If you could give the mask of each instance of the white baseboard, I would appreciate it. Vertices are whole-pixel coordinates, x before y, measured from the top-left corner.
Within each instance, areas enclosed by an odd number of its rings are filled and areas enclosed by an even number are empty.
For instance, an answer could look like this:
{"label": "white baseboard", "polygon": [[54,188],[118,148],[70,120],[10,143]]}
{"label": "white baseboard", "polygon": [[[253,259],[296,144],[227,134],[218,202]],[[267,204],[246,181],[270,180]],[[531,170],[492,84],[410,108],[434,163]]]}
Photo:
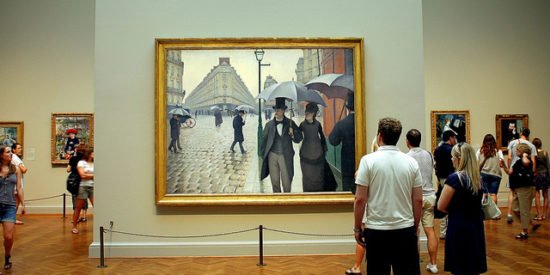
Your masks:
{"label": "white baseboard", "polygon": [[[257,241],[233,242],[180,242],[176,243],[146,242],[108,242],[106,241],[104,245],[104,254],[106,258],[144,257],[203,256],[259,256],[259,246]],[[264,243],[264,256],[314,255],[323,254],[355,254],[355,242],[352,238],[344,240],[325,240],[283,241],[272,241]],[[100,243],[94,241],[89,248],[89,258],[99,258],[100,254]],[[421,237],[420,242],[421,252],[426,250],[426,239]]]}

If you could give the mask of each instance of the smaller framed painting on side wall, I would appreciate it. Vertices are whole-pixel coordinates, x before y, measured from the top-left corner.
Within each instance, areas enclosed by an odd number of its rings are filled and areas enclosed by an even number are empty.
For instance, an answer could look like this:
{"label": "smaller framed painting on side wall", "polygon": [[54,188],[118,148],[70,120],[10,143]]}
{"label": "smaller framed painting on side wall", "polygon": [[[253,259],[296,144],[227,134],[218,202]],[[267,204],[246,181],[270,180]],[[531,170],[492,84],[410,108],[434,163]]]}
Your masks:
{"label": "smaller framed painting on side wall", "polygon": [[457,138],[457,142],[465,142],[470,143],[470,116],[468,110],[462,110],[458,111],[431,111],[431,129],[432,153],[435,149],[442,141],[442,135],[444,131],[451,130],[455,131]]}
{"label": "smaller framed painting on side wall", "polygon": [[24,122],[20,121],[21,122],[13,122],[0,122],[0,140],[2,146],[7,146],[11,147],[15,143],[20,143],[23,147],[24,141]]}
{"label": "smaller framed painting on side wall", "polygon": [[51,120],[51,160],[53,165],[67,165],[70,159],[76,152],[76,147],[80,144],[85,144],[93,147],[93,131],[94,133],[93,113],[52,113]]}
{"label": "smaller framed painting on side wall", "polygon": [[496,129],[496,137],[497,147],[501,149],[504,153],[508,153],[507,152],[508,143],[513,140],[519,138],[522,130],[528,128],[528,124],[529,118],[527,114],[497,114],[495,119]]}

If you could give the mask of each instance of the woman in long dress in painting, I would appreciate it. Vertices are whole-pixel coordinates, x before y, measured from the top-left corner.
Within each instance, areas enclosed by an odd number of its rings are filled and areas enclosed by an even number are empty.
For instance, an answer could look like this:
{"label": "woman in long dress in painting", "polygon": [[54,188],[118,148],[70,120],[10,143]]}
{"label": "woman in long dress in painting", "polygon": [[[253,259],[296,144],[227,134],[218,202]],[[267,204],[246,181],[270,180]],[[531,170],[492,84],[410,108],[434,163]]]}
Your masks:
{"label": "woman in long dress in painting", "polygon": [[308,103],[306,106],[305,115],[305,119],[299,126],[303,133],[304,138],[300,150],[300,161],[302,173],[303,189],[304,192],[317,192],[324,191],[325,153],[327,149],[325,136],[324,136],[320,122],[315,119],[319,109],[316,103]]}

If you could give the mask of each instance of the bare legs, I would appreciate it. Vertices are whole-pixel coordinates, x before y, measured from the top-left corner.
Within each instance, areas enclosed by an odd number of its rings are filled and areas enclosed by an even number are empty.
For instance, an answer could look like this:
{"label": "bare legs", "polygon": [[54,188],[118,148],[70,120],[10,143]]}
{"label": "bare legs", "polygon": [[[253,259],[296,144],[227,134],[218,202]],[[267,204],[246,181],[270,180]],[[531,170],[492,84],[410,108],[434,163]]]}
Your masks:
{"label": "bare legs", "polygon": [[2,222],[3,232],[4,243],[5,257],[6,260],[4,268],[6,269],[10,269],[11,267],[10,256],[11,258],[11,253],[14,241],[14,235],[15,223],[11,222]]}
{"label": "bare legs", "polygon": [[[80,213],[83,207],[86,202],[86,199],[81,199],[77,198],[76,203],[76,207],[73,213],[73,224],[72,233],[74,234],[78,234],[79,232],[77,228],[78,221],[80,216]],[[94,202],[94,198],[92,197],[89,198],[89,199],[93,207]]]}
{"label": "bare legs", "polygon": [[[535,219],[539,220],[543,220],[546,219],[548,208],[548,189],[543,189],[539,190],[536,190],[535,197],[535,204],[536,206],[537,216]],[[543,199],[543,203],[541,206],[540,200],[541,192],[542,194]]]}
{"label": "bare legs", "polygon": [[427,237],[427,246],[430,259],[430,263],[433,265],[437,265],[437,259],[438,241],[436,238],[436,233],[435,235],[434,227],[424,227],[424,231]]}

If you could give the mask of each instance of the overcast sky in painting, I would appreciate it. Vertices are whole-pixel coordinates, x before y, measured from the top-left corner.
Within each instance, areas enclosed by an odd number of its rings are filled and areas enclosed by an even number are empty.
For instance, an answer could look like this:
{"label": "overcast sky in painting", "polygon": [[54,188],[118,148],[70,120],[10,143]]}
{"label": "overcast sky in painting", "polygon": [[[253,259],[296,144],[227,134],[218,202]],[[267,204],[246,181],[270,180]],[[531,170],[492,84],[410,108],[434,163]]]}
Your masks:
{"label": "overcast sky in painting", "polygon": [[[244,50],[182,50],[182,60],[184,63],[183,88],[189,94],[193,91],[213,68],[219,64],[219,57],[229,57],[231,66],[234,68],[254,97],[258,96],[258,63],[254,53],[254,49],[248,49]],[[298,60],[303,55],[302,50],[294,49],[264,49],[265,53],[261,64],[270,64],[270,66],[262,66],[262,87],[267,76],[270,75],[278,82],[288,81],[296,78],[295,71]]]}

